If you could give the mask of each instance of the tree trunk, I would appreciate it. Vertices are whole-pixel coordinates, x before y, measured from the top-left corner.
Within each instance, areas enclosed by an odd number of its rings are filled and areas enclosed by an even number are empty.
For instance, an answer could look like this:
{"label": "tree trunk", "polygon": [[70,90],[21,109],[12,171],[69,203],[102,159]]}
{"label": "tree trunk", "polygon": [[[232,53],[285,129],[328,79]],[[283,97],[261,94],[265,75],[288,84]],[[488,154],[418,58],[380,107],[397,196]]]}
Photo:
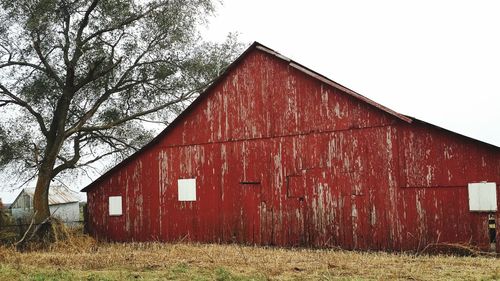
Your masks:
{"label": "tree trunk", "polygon": [[29,229],[26,237],[30,237],[18,245],[18,248],[22,249],[28,241],[37,241],[43,243],[38,245],[43,245],[48,242],[52,242],[53,233],[51,233],[52,227],[51,221],[47,219],[50,217],[49,200],[49,188],[53,173],[55,160],[44,158],[38,172],[38,176],[33,199],[34,217],[34,223],[33,227]]}
{"label": "tree trunk", "polygon": [[33,200],[33,204],[35,215],[35,224],[40,224],[46,220],[50,215],[50,213],[48,201],[49,187],[51,179],[50,174],[51,173],[43,172],[44,169],[40,169],[37,181]]}
{"label": "tree trunk", "polygon": [[56,148],[60,146],[56,144],[51,146],[52,147],[47,147],[46,153],[39,168],[37,181],[33,200],[33,204],[35,215],[35,223],[39,224],[45,221],[50,215],[49,204],[48,205],[49,189],[50,183],[53,177],[54,167],[56,159],[59,149]]}
{"label": "tree trunk", "polygon": [[50,182],[54,175],[53,175],[55,163],[65,138],[65,129],[64,131],[69,105],[73,92],[66,89],[62,97],[58,101],[47,137],[47,143],[42,161],[38,173],[38,177],[33,202],[35,214],[35,222],[37,225],[42,223],[50,216],[50,212],[48,203],[49,189]]}

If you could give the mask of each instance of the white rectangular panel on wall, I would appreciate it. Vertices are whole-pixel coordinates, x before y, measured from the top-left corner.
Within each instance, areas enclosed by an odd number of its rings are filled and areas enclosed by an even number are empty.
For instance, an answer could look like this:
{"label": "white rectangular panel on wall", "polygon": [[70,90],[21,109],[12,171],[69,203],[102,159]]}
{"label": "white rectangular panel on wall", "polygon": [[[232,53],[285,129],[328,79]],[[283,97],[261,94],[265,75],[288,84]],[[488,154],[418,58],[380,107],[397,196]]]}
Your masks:
{"label": "white rectangular panel on wall", "polygon": [[484,182],[480,183],[468,183],[469,205],[469,211],[479,211],[490,212],[497,211],[497,204],[496,183],[492,182]]}
{"label": "white rectangular panel on wall", "polygon": [[181,201],[196,201],[196,181],[195,177],[190,179],[178,179],[178,200]]}
{"label": "white rectangular panel on wall", "polygon": [[123,214],[122,211],[122,196],[110,196],[109,199],[109,215],[112,216],[119,216]]}

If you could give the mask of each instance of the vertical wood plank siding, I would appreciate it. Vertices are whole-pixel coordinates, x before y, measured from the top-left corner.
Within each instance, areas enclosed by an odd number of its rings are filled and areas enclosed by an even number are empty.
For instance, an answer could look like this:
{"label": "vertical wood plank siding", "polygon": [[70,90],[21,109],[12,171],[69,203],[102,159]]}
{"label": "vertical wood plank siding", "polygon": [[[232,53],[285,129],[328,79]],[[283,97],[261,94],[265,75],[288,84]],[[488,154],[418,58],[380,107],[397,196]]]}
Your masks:
{"label": "vertical wood plank siding", "polygon": [[[407,123],[386,112],[307,75],[293,67],[286,61],[256,49],[251,51],[186,115],[158,142],[97,182],[88,191],[90,227],[93,236],[116,241],[175,241],[180,240],[286,246],[339,247],[347,249],[402,250],[418,250],[434,242],[470,243],[486,250],[489,246],[487,213],[469,213],[467,186],[468,182],[489,181],[500,183],[500,149],[458,135],[422,122]],[[193,202],[178,202],[177,197],[177,179],[196,178],[197,200]],[[123,195],[123,216],[108,217],[108,196]]]}

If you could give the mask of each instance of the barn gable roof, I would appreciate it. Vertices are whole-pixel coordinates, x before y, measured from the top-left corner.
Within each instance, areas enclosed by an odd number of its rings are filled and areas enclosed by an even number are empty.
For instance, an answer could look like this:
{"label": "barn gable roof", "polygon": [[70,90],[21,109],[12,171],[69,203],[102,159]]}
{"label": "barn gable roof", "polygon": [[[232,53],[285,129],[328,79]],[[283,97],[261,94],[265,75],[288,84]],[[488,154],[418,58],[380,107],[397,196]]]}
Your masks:
{"label": "barn gable roof", "polygon": [[[424,122],[408,116],[401,114],[382,105],[344,86],[306,67],[257,42],[253,42],[236,60],[230,64],[220,76],[216,79],[180,114],[158,135],[140,149],[106,172],[93,182],[80,191],[87,192],[96,184],[118,169],[125,165],[150,147],[157,143],[175,127],[180,122],[202,101],[211,93],[213,88],[217,85],[228,75],[230,71],[237,67],[244,58],[251,52],[256,50],[264,52],[278,59],[286,62],[291,67],[317,80],[341,91],[355,98],[360,101],[370,105],[406,123],[411,123],[414,121]],[[477,141],[477,140],[467,137],[468,138]],[[486,143],[484,144],[491,145]]]}
{"label": "barn gable roof", "polygon": [[[48,199],[49,203],[49,206],[54,205],[65,204],[79,202],[80,200],[76,195],[74,191],[72,191],[65,187],[61,186],[51,186],[49,190],[49,195]],[[35,189],[34,187],[29,187],[24,189],[23,189],[10,206],[10,207],[14,206],[20,197],[25,194],[32,198],[34,197]]]}

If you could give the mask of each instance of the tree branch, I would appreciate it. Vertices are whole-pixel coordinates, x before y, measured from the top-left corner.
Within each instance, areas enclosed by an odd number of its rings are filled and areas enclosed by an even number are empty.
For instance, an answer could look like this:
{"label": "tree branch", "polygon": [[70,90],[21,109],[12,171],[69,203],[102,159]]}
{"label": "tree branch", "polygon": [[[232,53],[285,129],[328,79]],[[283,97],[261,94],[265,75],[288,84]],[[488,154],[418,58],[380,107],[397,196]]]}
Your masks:
{"label": "tree branch", "polygon": [[[153,108],[130,115],[121,119],[104,125],[98,126],[83,127],[84,123],[95,113],[100,105],[96,103],[93,108],[93,111],[88,118],[84,121],[80,120],[80,122],[67,131],[66,134],[70,135],[76,132],[84,132],[99,131],[109,129],[115,126],[120,125],[126,122],[149,114],[160,110],[172,105],[189,99],[192,95],[205,87],[213,82],[213,79],[210,82],[194,90],[181,95],[175,99],[165,103]],[[140,81],[135,82],[138,84],[144,83]],[[103,103],[109,96],[104,99],[102,95]]]}
{"label": "tree branch", "polygon": [[11,98],[14,102],[11,102],[27,109],[35,118],[42,132],[46,137],[48,133],[48,131],[46,127],[42,115],[37,112],[26,102],[15,95],[11,92],[4,86],[0,83],[0,90],[2,90],[2,93],[7,96]]}
{"label": "tree branch", "polygon": [[[122,91],[133,86],[129,85],[125,87],[120,87],[127,82],[126,78],[132,70],[136,68],[140,65],[140,61],[151,49],[156,43],[159,37],[157,36],[149,43],[147,48],[137,57],[132,65],[126,69],[114,87],[101,96],[90,110],[74,125],[70,129],[66,130],[66,136],[68,136],[79,130],[95,113],[104,101],[108,99],[110,95],[116,92]],[[89,7],[85,14],[84,18],[81,23],[78,32],[76,40],[77,44],[74,56],[72,60],[73,66],[79,58],[83,45],[91,39],[104,33],[124,26],[142,18],[155,9],[161,6],[160,4],[154,6],[146,12],[135,17],[132,17],[122,22],[113,28],[100,30],[91,35],[82,42],[81,39],[83,31],[87,25],[90,14],[97,4],[98,0],[95,0]],[[104,76],[111,71],[122,62],[120,58],[117,62],[107,69],[94,76],[95,67],[94,69],[90,69],[86,77],[76,85],[75,91],[83,87],[87,84]],[[149,81],[150,80],[141,80],[140,82],[132,83],[130,84],[137,84]],[[72,67],[68,68],[68,78],[70,74]],[[122,38],[120,35],[119,40]],[[114,46],[119,42],[117,41]]]}
{"label": "tree branch", "polygon": [[[80,168],[89,165],[98,161],[110,155],[123,152],[124,149],[129,148],[134,150],[138,150],[138,148],[120,139],[116,138],[112,136],[106,135],[100,132],[94,132],[89,135],[85,138],[80,140],[88,142],[94,140],[99,140],[109,145],[113,149],[105,153],[100,153],[96,156],[92,151],[91,154],[95,157],[92,159],[87,161],[76,166],[76,168]],[[123,147],[119,147],[117,143],[121,145]]]}
{"label": "tree branch", "polygon": [[120,29],[137,21],[145,17],[152,12],[165,4],[161,2],[157,4],[152,6],[147,10],[143,13],[132,16],[117,24],[113,26],[99,30],[90,35],[81,42],[82,46],[87,43],[94,38],[95,38],[105,33],[114,31]]}
{"label": "tree branch", "polygon": [[89,70],[85,78],[82,79],[75,87],[75,91],[77,91],[86,85],[108,74],[109,73],[120,64],[122,60],[121,58],[117,60],[118,61],[114,63],[110,66],[104,70],[99,72],[96,74],[95,72],[98,67],[105,59],[106,58],[102,58],[91,68]]}
{"label": "tree branch", "polygon": [[[65,133],[67,137],[76,132],[80,130],[80,129],[95,113],[99,108],[112,94],[116,93],[130,89],[139,84],[154,80],[155,79],[132,80],[125,80],[125,72],[121,77],[119,82],[112,88],[107,90],[94,104],[80,119],[80,120],[68,129],[67,129]],[[128,82],[132,82],[128,84],[120,87],[118,86],[123,84]],[[139,64],[138,60],[141,58],[136,58],[135,64]],[[132,70],[132,66],[125,71],[126,72]]]}
{"label": "tree branch", "polygon": [[54,168],[52,173],[51,175],[52,179],[54,177],[62,171],[66,169],[73,168],[75,168],[77,163],[81,156],[80,153],[80,142],[81,136],[79,133],[73,140],[74,143],[73,148],[73,157],[69,160],[67,160],[63,157],[59,156],[58,158],[62,160],[63,162],[62,164]]}
{"label": "tree branch", "polygon": [[69,33],[70,27],[70,23],[71,17],[68,10],[66,6],[64,6],[64,19],[63,17],[64,29],[63,34],[65,43],[64,44],[62,48],[63,52],[63,56],[66,67],[70,64],[69,54],[70,44],[70,37]]}
{"label": "tree branch", "polygon": [[90,15],[96,7],[99,1],[100,0],[93,0],[91,4],[88,9],[87,9],[81,22],[80,23],[77,33],[76,38],[76,47],[75,51],[80,49],[84,44],[83,42],[82,44],[82,37],[84,29],[88,26],[89,20]]}
{"label": "tree branch", "polygon": [[30,63],[18,61],[11,61],[9,57],[9,59],[6,63],[2,64],[0,64],[0,69],[5,67],[12,66],[27,66],[45,73],[48,74],[48,70],[38,65]]}
{"label": "tree branch", "polygon": [[94,133],[97,137],[95,138],[99,139],[113,148],[121,151],[124,149],[119,149],[117,144],[116,143],[120,144],[125,148],[130,148],[134,150],[138,150],[138,148],[120,139],[113,136],[107,135],[101,132],[94,132]]}
{"label": "tree branch", "polygon": [[103,153],[93,159],[90,160],[86,162],[80,164],[75,167],[80,168],[86,166],[87,166],[100,160],[110,155],[121,152],[122,150],[117,149],[117,150],[110,151],[106,153]]}
{"label": "tree branch", "polygon": [[43,53],[40,46],[41,41],[40,36],[37,32],[36,39],[36,41],[34,38],[33,45],[33,46],[40,60],[44,66],[45,67],[45,71],[48,76],[52,78],[56,81],[60,88],[64,88],[64,83],[61,78],[57,75],[48,62],[47,58]]}
{"label": "tree branch", "polygon": [[110,123],[99,126],[82,127],[79,131],[86,132],[105,130],[122,124],[126,122],[149,114],[160,110],[177,103],[187,99],[183,96],[176,99],[163,104],[156,107],[151,108],[151,109],[136,113]]}
{"label": "tree branch", "polygon": [[[153,81],[156,78],[148,79],[148,78],[140,80],[126,80],[127,76],[135,69],[140,66],[164,62],[169,62],[165,60],[159,60],[144,62],[141,63],[142,58],[151,51],[151,48],[156,45],[162,33],[161,33],[148,43],[147,48],[137,56],[133,63],[123,72],[118,81],[113,87],[105,92],[96,102],[89,111],[86,112],[79,121],[66,131],[66,136],[68,136],[80,130],[80,129],[95,113],[99,108],[112,94],[129,89],[139,84]],[[92,77],[92,70],[90,70],[86,78],[75,87],[79,89],[88,83],[105,75],[114,69],[117,65],[121,63],[121,59],[120,59],[108,69],[104,71],[97,77]],[[167,104],[163,106],[158,107],[162,109],[172,104]],[[133,82],[124,86],[123,85],[128,82]],[[124,122],[134,119],[134,117]],[[115,42],[115,46],[119,42]],[[136,117],[142,116],[141,114]],[[152,113],[149,112],[145,114]],[[175,102],[182,101],[180,100]]]}

